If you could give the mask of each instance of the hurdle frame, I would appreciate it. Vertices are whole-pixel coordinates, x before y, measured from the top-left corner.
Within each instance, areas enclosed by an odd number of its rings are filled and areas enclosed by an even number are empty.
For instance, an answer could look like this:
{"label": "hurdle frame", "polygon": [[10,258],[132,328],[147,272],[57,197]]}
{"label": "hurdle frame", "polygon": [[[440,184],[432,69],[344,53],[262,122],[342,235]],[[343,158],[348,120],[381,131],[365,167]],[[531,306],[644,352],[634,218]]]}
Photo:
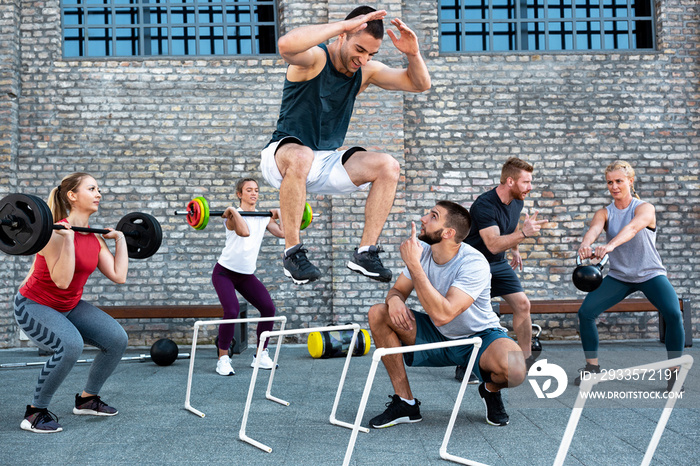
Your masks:
{"label": "hurdle frame", "polygon": [[[665,369],[676,366],[680,366],[680,371],[671,392],[676,395],[668,398],[643,458],[641,465],[648,466],[653,456],[675,404],[686,377],[694,361],[692,356],[687,354],[677,358],[621,369],[625,373],[634,373],[642,370],[653,371]],[[590,393],[595,385],[606,380],[602,380],[605,374],[592,374],[590,379],[582,380],[581,385],[554,462],[554,466],[561,466],[566,458],[585,404],[588,397],[582,393]]]}
{"label": "hurdle frame", "polygon": [[[199,328],[204,326],[237,323],[246,323],[276,321],[280,321],[280,330],[284,330],[287,320],[286,316],[276,316],[272,317],[261,317],[226,319],[221,319],[196,321],[193,326],[193,333],[189,369],[184,408],[202,418],[206,415],[192,406],[190,402],[193,373],[197,343],[197,339]],[[276,365],[281,345],[278,343],[274,357],[275,367]],[[260,343],[264,343],[266,340],[263,336],[266,332],[261,333]],[[259,358],[261,350],[259,351],[256,358],[256,363]]]}
{"label": "hurdle frame", "polygon": [[[305,328],[262,332],[260,339],[261,343],[268,338],[278,336],[277,351],[265,395],[267,399],[288,407],[289,402],[271,395],[271,388],[273,383],[278,355],[284,336],[289,335],[306,334],[314,332],[353,330],[353,334],[349,347],[329,420],[331,424],[351,429],[355,427],[352,424],[336,419],[336,413],[350,362],[360,328],[358,323],[311,328]],[[273,452],[272,448],[250,437],[246,433],[247,422],[252,402],[252,398],[259,369],[259,357],[263,349],[262,344],[258,346],[256,359],[251,379],[241,426],[239,433],[239,439],[269,453]],[[362,432],[370,432],[365,427]]]}
{"label": "hurdle frame", "polygon": [[351,437],[344,457],[343,466],[348,466],[350,462],[356,441],[358,432],[362,429],[360,426],[379,363],[384,355],[400,354],[442,348],[469,345],[474,346],[458,393],[439,453],[442,459],[471,466],[486,466],[484,464],[447,453],[447,448],[461,403],[468,384],[469,375],[473,368],[483,340],[479,337],[472,337],[464,339],[414,345],[375,349],[372,358],[372,362],[354,424],[353,424]]}

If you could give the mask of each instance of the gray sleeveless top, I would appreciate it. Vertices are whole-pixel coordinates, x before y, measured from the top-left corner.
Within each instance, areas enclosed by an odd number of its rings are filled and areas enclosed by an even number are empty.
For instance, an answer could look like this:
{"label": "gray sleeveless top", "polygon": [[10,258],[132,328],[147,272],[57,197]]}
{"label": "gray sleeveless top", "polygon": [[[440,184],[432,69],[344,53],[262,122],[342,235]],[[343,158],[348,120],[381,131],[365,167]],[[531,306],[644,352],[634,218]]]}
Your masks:
{"label": "gray sleeveless top", "polygon": [[[666,275],[666,270],[662,263],[655,245],[656,231],[645,227],[635,235],[632,239],[616,248],[609,255],[610,270],[608,276],[622,281],[632,283],[640,283],[661,275]],[[622,210],[615,207],[614,202],[606,207],[608,215],[606,237],[608,242],[614,238],[634,217],[635,209],[645,201],[633,198],[629,206]]]}

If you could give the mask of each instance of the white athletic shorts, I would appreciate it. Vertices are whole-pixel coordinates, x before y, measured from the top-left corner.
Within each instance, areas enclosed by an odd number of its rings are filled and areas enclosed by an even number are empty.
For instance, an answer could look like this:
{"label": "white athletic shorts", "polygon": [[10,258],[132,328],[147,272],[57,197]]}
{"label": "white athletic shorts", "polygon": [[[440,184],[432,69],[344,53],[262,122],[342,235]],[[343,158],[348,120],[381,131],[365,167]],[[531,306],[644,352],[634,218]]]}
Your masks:
{"label": "white athletic shorts", "polygon": [[[350,193],[367,188],[370,183],[366,183],[360,186],[354,185],[342,164],[342,157],[346,150],[331,150],[327,151],[313,151],[314,158],[306,183],[307,192],[317,194],[337,194]],[[261,153],[261,161],[260,168],[264,179],[272,186],[279,189],[282,181],[282,177],[275,160],[275,153],[280,144],[291,140],[298,142],[296,138],[288,137],[270,144]]]}

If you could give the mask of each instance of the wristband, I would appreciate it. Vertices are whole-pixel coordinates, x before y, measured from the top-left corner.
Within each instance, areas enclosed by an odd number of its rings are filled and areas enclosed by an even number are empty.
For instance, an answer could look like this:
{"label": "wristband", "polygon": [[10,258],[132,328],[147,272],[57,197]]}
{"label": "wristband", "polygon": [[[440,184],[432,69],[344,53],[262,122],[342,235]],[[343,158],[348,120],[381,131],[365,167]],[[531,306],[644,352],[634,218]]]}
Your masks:
{"label": "wristband", "polygon": [[522,229],[521,232],[524,238],[528,238],[528,237],[524,232]]}

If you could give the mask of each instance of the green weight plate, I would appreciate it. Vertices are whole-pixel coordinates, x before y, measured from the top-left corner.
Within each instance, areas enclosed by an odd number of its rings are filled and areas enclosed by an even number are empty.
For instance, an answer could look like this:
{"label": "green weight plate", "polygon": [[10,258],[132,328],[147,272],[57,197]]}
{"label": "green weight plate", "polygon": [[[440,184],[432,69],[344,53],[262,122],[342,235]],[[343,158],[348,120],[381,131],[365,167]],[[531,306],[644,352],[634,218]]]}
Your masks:
{"label": "green weight plate", "polygon": [[304,209],[302,217],[302,222],[300,226],[300,230],[303,230],[309,226],[309,225],[312,221],[313,217],[313,213],[311,207],[308,203],[306,203]]}
{"label": "green weight plate", "polygon": [[203,197],[198,197],[195,199],[198,199],[202,204],[203,213],[202,216],[203,218],[202,223],[198,229],[203,230],[208,224],[210,213],[209,205],[207,200]]}

